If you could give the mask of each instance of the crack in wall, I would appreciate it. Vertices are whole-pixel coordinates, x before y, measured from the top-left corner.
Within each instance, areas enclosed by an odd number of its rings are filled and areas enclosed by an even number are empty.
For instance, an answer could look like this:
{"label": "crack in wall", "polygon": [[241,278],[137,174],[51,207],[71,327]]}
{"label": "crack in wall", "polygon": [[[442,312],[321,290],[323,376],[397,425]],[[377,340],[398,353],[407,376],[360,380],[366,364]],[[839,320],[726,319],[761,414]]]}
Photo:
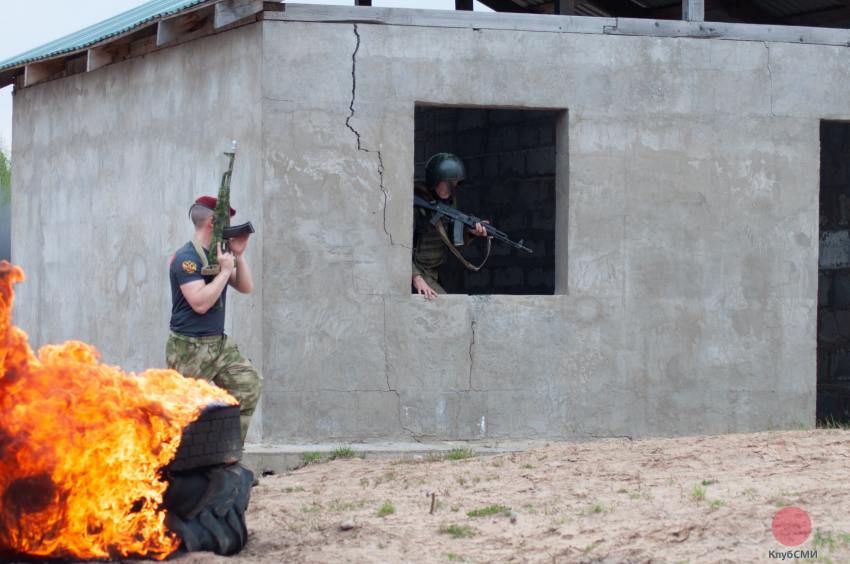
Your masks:
{"label": "crack in wall", "polygon": [[345,122],[347,128],[355,135],[357,150],[367,153],[372,153],[376,154],[378,161],[379,186],[383,196],[383,213],[382,226],[385,233],[388,236],[391,247],[396,245],[392,235],[387,227],[387,212],[389,195],[384,183],[384,165],[381,150],[369,150],[363,146],[361,135],[350,123],[355,114],[356,90],[356,57],[360,47],[361,39],[356,22],[353,26],[356,41],[355,49],[352,54],[352,66],[351,75],[352,79],[351,100],[349,106],[350,113]]}
{"label": "crack in wall", "polygon": [[474,365],[474,359],[473,348],[475,344],[475,329],[476,321],[473,319],[471,322],[471,338],[468,351],[470,363],[469,364],[468,382],[467,391],[473,391],[472,382],[473,371]]}
{"label": "crack in wall", "polygon": [[402,412],[403,410],[402,400],[399,391],[393,388],[390,381],[390,367],[387,342],[387,309],[386,298],[382,298],[383,310],[383,345],[385,360],[385,372],[387,391],[392,392],[397,397],[398,415],[399,425],[402,430],[408,433],[411,439],[420,444],[422,435],[418,435],[411,429],[405,426]]}
{"label": "crack in wall", "polygon": [[766,42],[762,42],[765,48],[767,53],[767,57],[766,66],[769,78],[770,88],[769,86],[770,108],[770,113],[772,117],[777,117],[774,110],[774,96],[773,79],[771,65],[771,56],[769,44]]}

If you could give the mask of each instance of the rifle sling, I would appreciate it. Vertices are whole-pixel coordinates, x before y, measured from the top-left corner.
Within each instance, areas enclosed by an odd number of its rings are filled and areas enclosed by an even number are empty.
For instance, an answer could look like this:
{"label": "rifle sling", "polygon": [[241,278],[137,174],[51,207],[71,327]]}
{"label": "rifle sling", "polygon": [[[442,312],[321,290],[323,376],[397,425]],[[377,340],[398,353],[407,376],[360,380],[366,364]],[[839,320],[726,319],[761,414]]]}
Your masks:
{"label": "rifle sling", "polygon": [[197,237],[192,237],[192,244],[195,250],[201,259],[202,267],[205,268],[209,266],[208,258],[206,253],[205,253],[201,244],[197,239]]}
{"label": "rifle sling", "polygon": [[462,264],[470,271],[478,272],[484,265],[490,256],[492,238],[487,236],[487,250],[484,258],[478,266],[472,264],[464,257],[462,255],[452,243],[447,234],[442,219],[433,224],[443,242]]}

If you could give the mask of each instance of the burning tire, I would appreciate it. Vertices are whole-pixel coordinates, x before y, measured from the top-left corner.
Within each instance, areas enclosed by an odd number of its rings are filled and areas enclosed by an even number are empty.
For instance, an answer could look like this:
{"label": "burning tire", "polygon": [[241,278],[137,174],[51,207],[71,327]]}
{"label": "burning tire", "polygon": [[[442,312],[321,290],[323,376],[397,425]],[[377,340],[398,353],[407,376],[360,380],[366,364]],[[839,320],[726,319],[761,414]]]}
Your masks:
{"label": "burning tire", "polygon": [[230,464],[240,460],[242,449],[240,426],[240,406],[229,406],[213,405],[204,410],[199,417],[183,430],[183,438],[174,458],[168,466],[170,470],[179,471],[220,464]]}
{"label": "burning tire", "polygon": [[231,555],[240,551],[247,541],[247,530],[245,522],[245,512],[249,502],[253,473],[239,463],[209,467],[178,473],[170,472],[168,489],[165,494],[163,505],[167,510],[166,525],[183,540],[183,548],[188,551],[211,551],[221,555]]}

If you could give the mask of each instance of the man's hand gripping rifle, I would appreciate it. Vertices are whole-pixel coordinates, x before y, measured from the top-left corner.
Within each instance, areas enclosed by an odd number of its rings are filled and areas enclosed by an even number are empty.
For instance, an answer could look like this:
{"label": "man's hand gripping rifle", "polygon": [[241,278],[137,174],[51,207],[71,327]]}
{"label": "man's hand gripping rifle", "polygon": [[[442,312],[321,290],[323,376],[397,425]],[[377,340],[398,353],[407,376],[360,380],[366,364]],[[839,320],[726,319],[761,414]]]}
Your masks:
{"label": "man's hand gripping rifle", "polygon": [[213,231],[208,254],[208,266],[202,268],[201,274],[205,276],[216,275],[221,271],[218,262],[217,248],[220,242],[222,252],[229,252],[230,248],[229,241],[232,238],[256,232],[250,221],[237,226],[230,227],[230,184],[236,152],[237,142],[233,140],[231,151],[223,153],[229,157],[228,169],[223,174],[213,218]]}
{"label": "man's hand gripping rifle", "polygon": [[507,234],[479,218],[462,212],[450,206],[438,202],[432,203],[419,196],[414,196],[414,206],[431,210],[435,212],[431,221],[435,224],[442,216],[453,222],[453,242],[456,247],[464,244],[463,231],[464,226],[474,229],[476,224],[480,223],[487,231],[487,236],[506,244],[532,254],[533,250],[524,245],[524,238],[517,242],[511,240]]}

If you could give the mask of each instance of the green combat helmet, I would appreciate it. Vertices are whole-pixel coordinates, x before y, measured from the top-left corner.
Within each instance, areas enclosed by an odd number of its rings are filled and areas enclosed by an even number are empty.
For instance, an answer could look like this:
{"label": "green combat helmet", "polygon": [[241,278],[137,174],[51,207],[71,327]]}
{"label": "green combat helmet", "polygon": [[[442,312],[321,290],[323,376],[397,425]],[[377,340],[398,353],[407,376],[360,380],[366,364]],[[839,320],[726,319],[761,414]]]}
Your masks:
{"label": "green combat helmet", "polygon": [[433,189],[440,181],[463,181],[466,177],[465,167],[461,159],[455,155],[450,153],[437,153],[428,160],[425,169],[425,178],[426,184],[429,189]]}

